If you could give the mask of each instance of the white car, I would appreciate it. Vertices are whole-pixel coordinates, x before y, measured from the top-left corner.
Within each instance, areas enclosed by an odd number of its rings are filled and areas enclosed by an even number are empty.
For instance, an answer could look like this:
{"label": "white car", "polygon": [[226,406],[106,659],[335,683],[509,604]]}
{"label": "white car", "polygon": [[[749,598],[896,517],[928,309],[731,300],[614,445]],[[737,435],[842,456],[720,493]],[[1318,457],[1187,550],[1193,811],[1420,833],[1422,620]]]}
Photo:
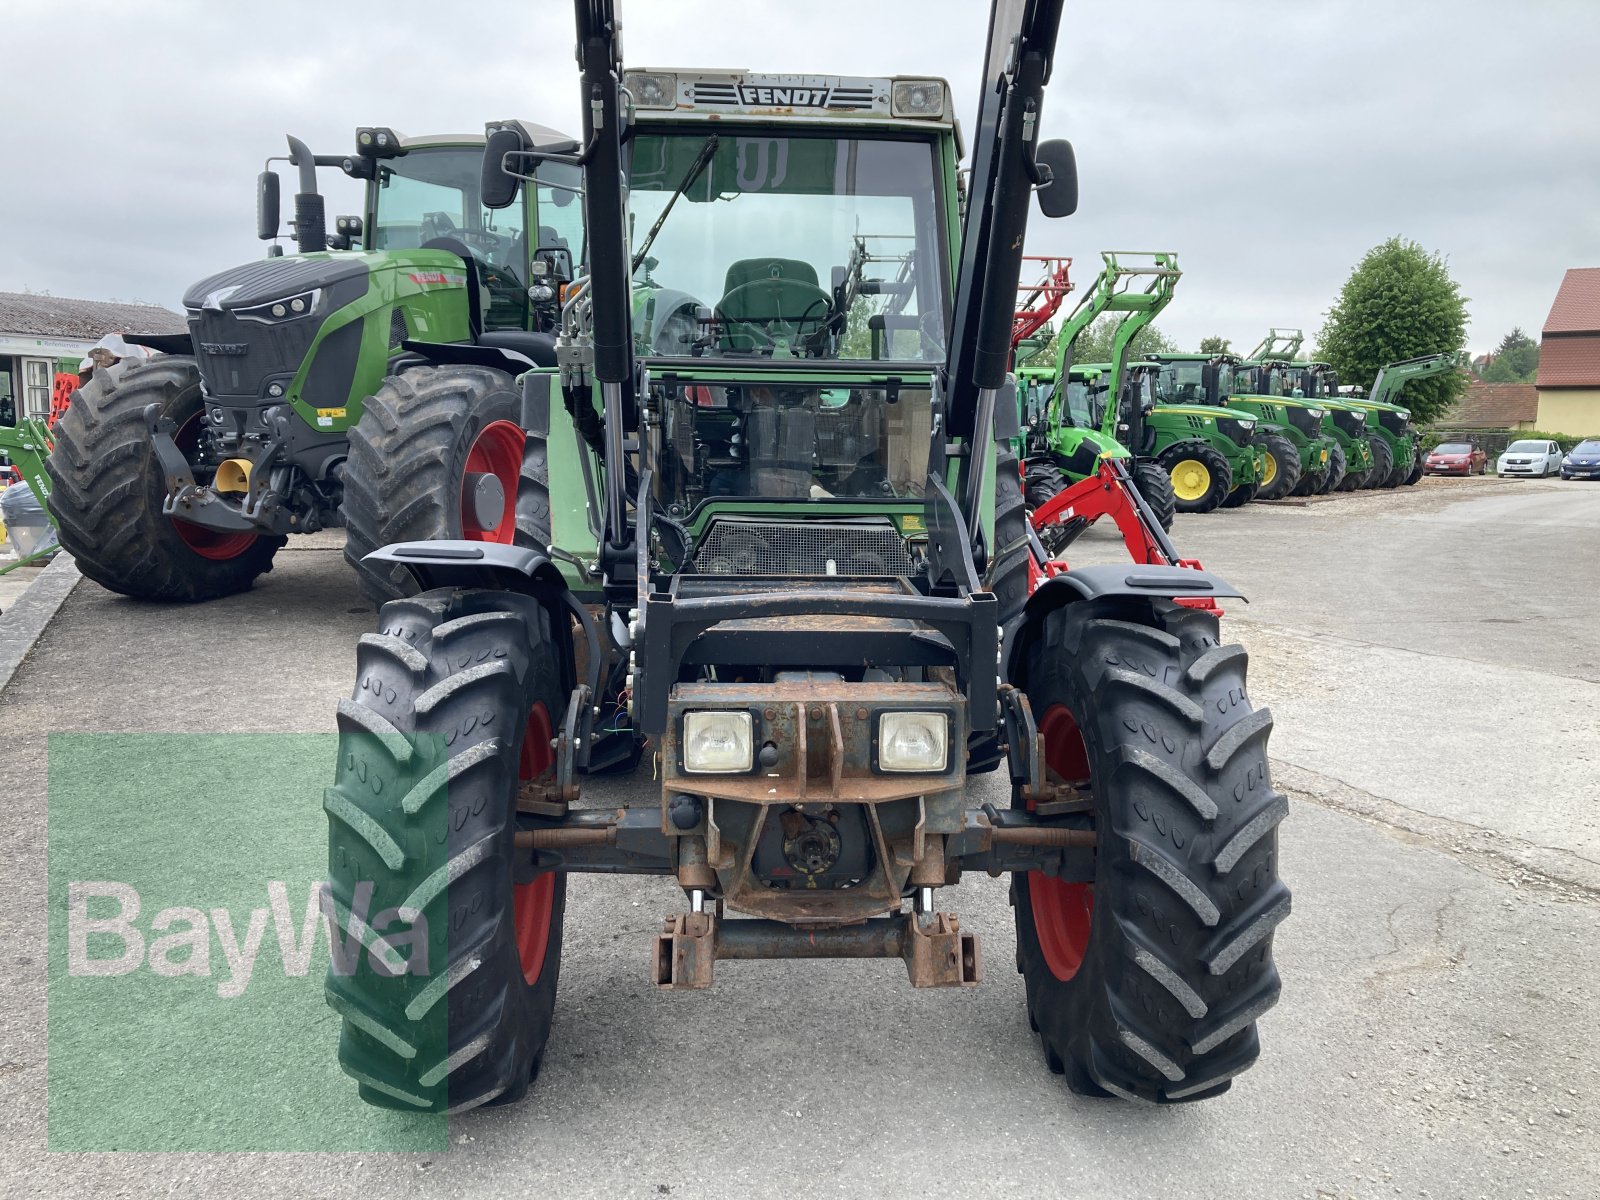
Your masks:
{"label": "white car", "polygon": [[1564,453],[1557,442],[1542,440],[1520,440],[1510,444],[1497,460],[1496,469],[1498,474],[1504,476],[1511,475],[1541,477],[1559,473]]}

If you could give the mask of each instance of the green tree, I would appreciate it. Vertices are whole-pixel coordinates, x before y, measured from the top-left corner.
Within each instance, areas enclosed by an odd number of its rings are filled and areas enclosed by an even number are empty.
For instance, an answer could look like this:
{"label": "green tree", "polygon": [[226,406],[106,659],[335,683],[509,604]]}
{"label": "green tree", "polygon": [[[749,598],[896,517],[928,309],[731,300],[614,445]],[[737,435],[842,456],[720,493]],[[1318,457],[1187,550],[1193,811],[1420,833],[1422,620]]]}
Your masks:
{"label": "green tree", "polygon": [[1199,344],[1199,352],[1208,355],[1226,354],[1231,352],[1231,344],[1229,339],[1214,335],[1202,338]]}
{"label": "green tree", "polygon": [[[1369,251],[1354,269],[1329,312],[1318,336],[1319,351],[1338,371],[1342,381],[1369,387],[1379,369],[1390,363],[1427,354],[1458,351],[1464,342],[1467,319],[1466,302],[1441,255],[1425,251],[1420,244],[1394,237]],[[1466,376],[1460,370],[1408,385],[1400,400],[1420,425],[1448,410],[1466,388]]]}
{"label": "green tree", "polygon": [[1486,382],[1503,382],[1528,383],[1533,381],[1537,372],[1540,346],[1519,327],[1515,327],[1503,339],[1493,354],[1493,360],[1485,370],[1482,377]]}

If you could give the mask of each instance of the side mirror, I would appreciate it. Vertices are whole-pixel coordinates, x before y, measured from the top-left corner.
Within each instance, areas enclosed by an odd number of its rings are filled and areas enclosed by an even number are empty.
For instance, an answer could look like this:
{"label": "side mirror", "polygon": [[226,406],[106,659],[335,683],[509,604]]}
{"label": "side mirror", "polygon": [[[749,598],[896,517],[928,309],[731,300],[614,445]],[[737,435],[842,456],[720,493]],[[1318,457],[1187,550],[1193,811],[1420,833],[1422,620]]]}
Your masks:
{"label": "side mirror", "polygon": [[275,172],[268,170],[262,172],[258,177],[257,214],[258,218],[258,239],[266,241],[274,240],[279,234],[280,220],[280,198],[279,177]]}
{"label": "side mirror", "polygon": [[524,153],[525,147],[521,131],[512,127],[503,126],[492,130],[487,134],[480,178],[480,200],[484,207],[491,209],[502,209],[510,206],[516,198],[521,181],[517,176],[508,173],[505,169],[507,155]]}
{"label": "side mirror", "polygon": [[1069,216],[1076,212],[1078,205],[1078,177],[1074,151],[1071,143],[1063,139],[1053,139],[1039,144],[1035,149],[1034,158],[1039,180],[1036,190],[1041,211],[1046,217],[1055,218]]}

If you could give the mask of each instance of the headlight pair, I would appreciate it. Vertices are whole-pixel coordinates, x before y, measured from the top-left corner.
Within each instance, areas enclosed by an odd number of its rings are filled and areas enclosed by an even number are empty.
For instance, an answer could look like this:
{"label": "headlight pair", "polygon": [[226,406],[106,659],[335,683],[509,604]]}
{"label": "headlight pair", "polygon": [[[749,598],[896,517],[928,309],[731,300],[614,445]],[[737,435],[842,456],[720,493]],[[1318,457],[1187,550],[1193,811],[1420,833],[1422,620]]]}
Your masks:
{"label": "headlight pair", "polygon": [[[682,757],[684,772],[696,774],[739,774],[751,772],[755,759],[753,716],[747,711],[701,711],[685,712],[683,720]],[[878,716],[877,770],[892,773],[933,773],[946,771],[949,757],[949,717],[947,713],[918,711],[883,711]]]}

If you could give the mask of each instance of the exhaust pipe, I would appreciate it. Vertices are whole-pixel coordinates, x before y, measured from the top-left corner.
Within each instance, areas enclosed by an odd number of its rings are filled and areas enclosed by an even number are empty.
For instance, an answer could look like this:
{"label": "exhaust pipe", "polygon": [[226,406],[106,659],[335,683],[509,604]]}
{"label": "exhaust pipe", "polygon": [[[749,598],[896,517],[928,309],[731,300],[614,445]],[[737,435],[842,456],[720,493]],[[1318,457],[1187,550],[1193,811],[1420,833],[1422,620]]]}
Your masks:
{"label": "exhaust pipe", "polygon": [[252,464],[247,458],[229,458],[218,465],[211,489],[218,494],[229,495],[246,495],[249,491]]}

